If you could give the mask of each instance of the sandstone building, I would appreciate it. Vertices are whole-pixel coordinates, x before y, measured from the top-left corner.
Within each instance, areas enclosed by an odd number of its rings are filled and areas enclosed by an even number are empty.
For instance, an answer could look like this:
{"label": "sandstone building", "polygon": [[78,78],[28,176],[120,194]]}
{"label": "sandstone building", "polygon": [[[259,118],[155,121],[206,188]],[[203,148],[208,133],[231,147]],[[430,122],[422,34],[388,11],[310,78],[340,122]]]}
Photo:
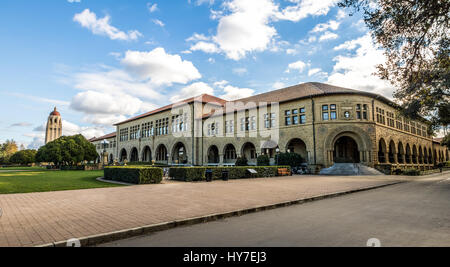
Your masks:
{"label": "sandstone building", "polygon": [[45,144],[46,144],[55,140],[61,137],[62,135],[62,123],[61,114],[58,112],[56,107],[55,107],[53,112],[51,112],[48,118],[46,127]]}
{"label": "sandstone building", "polygon": [[439,162],[449,161],[449,151],[432,138],[427,120],[412,121],[401,116],[397,105],[385,97],[376,94],[319,83],[306,83],[234,101],[228,101],[208,95],[188,99],[176,104],[169,105],[116,124],[117,131],[109,135],[91,140],[96,145],[100,153],[104,151],[103,140],[108,140],[107,152],[111,162],[115,160],[132,162],[139,161],[166,164],[205,165],[233,165],[237,157],[245,156],[251,164],[256,164],[257,157],[262,154],[267,154],[273,160],[277,151],[299,153],[313,171],[332,166],[335,163],[360,163],[372,167],[387,165],[402,168],[412,168],[429,169]]}

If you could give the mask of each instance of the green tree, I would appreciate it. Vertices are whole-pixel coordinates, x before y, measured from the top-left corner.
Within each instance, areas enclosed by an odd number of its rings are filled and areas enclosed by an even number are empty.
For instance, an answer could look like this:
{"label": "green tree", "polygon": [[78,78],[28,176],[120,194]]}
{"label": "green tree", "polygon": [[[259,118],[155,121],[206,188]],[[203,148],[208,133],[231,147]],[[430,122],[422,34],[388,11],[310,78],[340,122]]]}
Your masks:
{"label": "green tree", "polygon": [[397,89],[394,96],[404,108],[404,114],[414,119],[423,116],[430,118],[435,129],[444,126],[448,126],[448,117],[450,93],[449,89],[450,81],[450,44],[449,23],[450,1],[445,0],[341,0],[339,6],[353,8],[356,12],[363,11],[364,21],[371,31],[375,40],[385,50],[386,62],[378,67],[378,76],[389,81]]}
{"label": "green tree", "polygon": [[257,165],[260,166],[270,166],[270,159],[268,155],[260,155],[262,156],[258,156],[257,161]]}
{"label": "green tree", "polygon": [[10,160],[10,157],[18,151],[18,148],[17,143],[13,140],[7,140],[6,142],[0,145],[0,164],[9,164]]}
{"label": "green tree", "polygon": [[11,163],[25,165],[33,163],[37,162],[36,161],[36,157],[37,151],[35,150],[22,150],[15,153],[15,154],[11,156],[10,161]]}
{"label": "green tree", "polygon": [[42,162],[49,162],[53,163],[58,166],[63,165],[75,165],[84,161],[88,161],[88,162],[96,160],[98,157],[95,146],[88,141],[81,135],[75,135],[77,136],[62,137],[40,148],[36,156],[37,161]]}
{"label": "green tree", "polygon": [[450,149],[450,133],[448,134],[444,137],[444,138],[442,142],[443,145],[446,146]]}
{"label": "green tree", "polygon": [[281,153],[277,155],[275,159],[278,165],[281,166],[299,167],[304,161],[300,154],[292,153]]}

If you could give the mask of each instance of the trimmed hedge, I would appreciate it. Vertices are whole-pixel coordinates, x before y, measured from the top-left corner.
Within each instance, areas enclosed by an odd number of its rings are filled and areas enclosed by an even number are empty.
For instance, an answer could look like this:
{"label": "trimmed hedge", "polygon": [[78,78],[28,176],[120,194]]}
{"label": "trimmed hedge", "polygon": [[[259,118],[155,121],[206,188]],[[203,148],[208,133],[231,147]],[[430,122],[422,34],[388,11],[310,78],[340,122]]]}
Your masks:
{"label": "trimmed hedge", "polygon": [[147,167],[139,167],[135,166],[131,167],[124,166],[126,167],[105,167],[104,172],[104,178],[107,180],[116,181],[134,184],[158,184],[162,182],[163,176],[163,171],[161,168]]}
{"label": "trimmed hedge", "polygon": [[[170,168],[169,175],[170,178],[180,181],[192,182],[193,181],[206,181],[206,170],[212,170],[212,180],[218,180],[222,179],[222,171],[228,171],[228,178],[231,179],[261,178],[270,177],[276,177],[278,174],[278,168],[287,168],[290,173],[291,169],[289,166],[279,166],[257,167],[250,167],[176,167]],[[258,173],[253,175],[248,172],[247,169],[254,169]]]}
{"label": "trimmed hedge", "polygon": [[421,174],[420,170],[416,169],[407,169],[403,171],[403,175],[408,176],[420,176]]}

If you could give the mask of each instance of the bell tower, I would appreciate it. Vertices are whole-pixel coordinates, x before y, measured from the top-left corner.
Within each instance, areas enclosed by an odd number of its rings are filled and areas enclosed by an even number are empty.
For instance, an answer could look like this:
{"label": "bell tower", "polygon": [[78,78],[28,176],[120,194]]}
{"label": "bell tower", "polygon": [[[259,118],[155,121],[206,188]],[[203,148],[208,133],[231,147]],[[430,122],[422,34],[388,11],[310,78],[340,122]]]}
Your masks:
{"label": "bell tower", "polygon": [[61,137],[62,135],[62,123],[61,114],[58,112],[56,107],[55,107],[53,112],[49,115],[46,128],[46,135],[45,144],[46,144],[55,140]]}

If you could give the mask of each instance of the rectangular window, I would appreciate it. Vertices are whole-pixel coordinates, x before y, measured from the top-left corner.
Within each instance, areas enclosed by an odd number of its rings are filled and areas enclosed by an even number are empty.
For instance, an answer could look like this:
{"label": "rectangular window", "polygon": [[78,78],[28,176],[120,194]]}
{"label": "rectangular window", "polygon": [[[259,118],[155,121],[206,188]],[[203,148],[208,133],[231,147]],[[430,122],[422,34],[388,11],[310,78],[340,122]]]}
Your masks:
{"label": "rectangular window", "polygon": [[270,119],[269,114],[265,114],[264,117],[265,128],[268,129],[270,128]]}
{"label": "rectangular window", "polygon": [[245,130],[245,118],[242,118],[240,124],[240,129],[243,133]]}
{"label": "rectangular window", "polygon": [[329,119],[329,113],[328,112],[324,112],[322,118],[323,116],[323,119],[324,121],[328,121]]}
{"label": "rectangular window", "polygon": [[270,127],[273,128],[276,126],[276,113],[271,113],[271,123]]}
{"label": "rectangular window", "polygon": [[292,120],[291,117],[286,117],[285,120],[285,124],[286,126],[290,126],[292,124]]}
{"label": "rectangular window", "polygon": [[252,131],[256,130],[256,118],[255,117],[251,117],[251,130],[254,130]]}
{"label": "rectangular window", "polygon": [[286,110],[288,111],[285,111],[285,116],[290,116],[291,115],[291,111],[290,110]]}
{"label": "rectangular window", "polygon": [[298,109],[294,109],[293,111],[292,109],[292,114],[294,115],[298,115],[299,112]]}
{"label": "rectangular window", "polygon": [[337,118],[337,112],[335,111],[331,111],[330,115],[330,119],[332,120],[336,120]]}
{"label": "rectangular window", "polygon": [[323,105],[322,107],[322,111],[328,111],[328,105]]}
{"label": "rectangular window", "polygon": [[299,116],[293,116],[293,125],[298,125],[299,123]]}
{"label": "rectangular window", "polygon": [[300,118],[300,124],[306,124],[307,121],[306,116],[307,115],[301,115]]}

